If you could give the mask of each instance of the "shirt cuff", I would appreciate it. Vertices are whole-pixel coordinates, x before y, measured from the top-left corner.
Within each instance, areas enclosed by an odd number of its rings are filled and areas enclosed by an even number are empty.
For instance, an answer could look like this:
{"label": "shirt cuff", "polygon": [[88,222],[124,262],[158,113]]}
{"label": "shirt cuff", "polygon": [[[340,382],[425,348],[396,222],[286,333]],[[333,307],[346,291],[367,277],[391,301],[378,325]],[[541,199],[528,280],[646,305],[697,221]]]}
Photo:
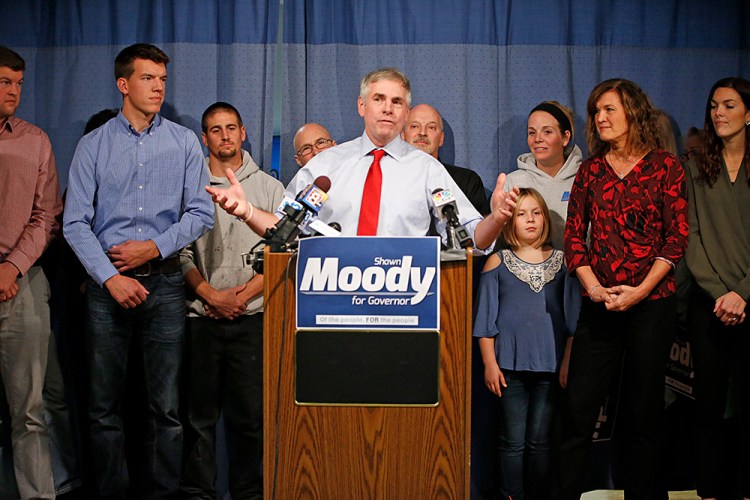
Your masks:
{"label": "shirt cuff", "polygon": [[181,268],[183,275],[185,275],[192,270],[197,268],[193,261],[185,257],[181,256],[180,259]]}
{"label": "shirt cuff", "polygon": [[576,271],[578,267],[592,267],[585,254],[574,254],[569,263],[567,263],[567,270],[569,275],[576,276]]}
{"label": "shirt cuff", "polygon": [[25,275],[33,264],[23,253],[17,251],[13,251],[1,262],[8,262],[15,266],[19,272],[19,276]]}
{"label": "shirt cuff", "polygon": [[671,266],[674,270],[675,267],[675,264],[670,260],[664,257],[658,256],[654,259],[657,260],[659,260],[664,262]]}
{"label": "shirt cuff", "polygon": [[112,264],[110,267],[112,269],[103,270],[99,270],[95,273],[94,280],[102,287],[104,287],[104,283],[111,278],[119,274],[116,269]]}
{"label": "shirt cuff", "polygon": [[160,254],[158,258],[163,259],[169,258],[173,254],[178,251],[170,248],[169,236],[165,235],[167,234],[166,232],[160,234],[153,238],[151,238]]}

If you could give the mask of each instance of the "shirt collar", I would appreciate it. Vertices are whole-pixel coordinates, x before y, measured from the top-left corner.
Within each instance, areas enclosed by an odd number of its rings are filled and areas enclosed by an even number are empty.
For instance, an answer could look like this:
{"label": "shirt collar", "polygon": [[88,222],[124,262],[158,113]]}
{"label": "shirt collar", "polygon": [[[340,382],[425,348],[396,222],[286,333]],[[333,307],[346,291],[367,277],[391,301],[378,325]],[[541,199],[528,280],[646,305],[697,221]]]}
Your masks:
{"label": "shirt collar", "polygon": [[375,146],[373,142],[370,139],[365,131],[362,136],[360,151],[361,158],[370,154],[375,149],[382,149],[386,151],[387,155],[398,161],[412,148],[406,142],[402,140],[401,135],[397,135],[394,139],[383,147]]}
{"label": "shirt collar", "polygon": [[160,115],[156,114],[150,125],[140,133],[138,133],[124,116],[121,109],[117,115],[114,119],[118,121],[118,126],[122,128],[125,132],[137,136],[144,134],[150,134],[156,130],[162,123],[162,119]]}
{"label": "shirt collar", "polygon": [[3,133],[6,129],[10,133],[12,133],[14,129],[17,125],[19,119],[14,116],[16,115],[13,115],[9,117],[5,121],[0,127],[0,133]]}

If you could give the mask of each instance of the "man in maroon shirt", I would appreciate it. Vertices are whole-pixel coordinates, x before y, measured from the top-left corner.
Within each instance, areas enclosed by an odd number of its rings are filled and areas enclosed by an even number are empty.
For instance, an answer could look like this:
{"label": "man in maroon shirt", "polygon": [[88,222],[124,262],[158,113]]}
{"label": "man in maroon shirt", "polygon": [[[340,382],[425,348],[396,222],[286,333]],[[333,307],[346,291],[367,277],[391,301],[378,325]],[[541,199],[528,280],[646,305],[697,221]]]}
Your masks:
{"label": "man in maroon shirt", "polygon": [[11,437],[17,486],[21,498],[55,498],[55,493],[50,460],[48,431],[43,418],[42,394],[50,337],[49,286],[40,266],[35,263],[51,241],[58,226],[56,217],[63,211],[56,169],[49,139],[42,130],[14,115],[19,104],[25,68],[25,61],[11,49],[0,46],[0,213],[3,219],[0,234],[0,373],[10,409],[12,433]]}

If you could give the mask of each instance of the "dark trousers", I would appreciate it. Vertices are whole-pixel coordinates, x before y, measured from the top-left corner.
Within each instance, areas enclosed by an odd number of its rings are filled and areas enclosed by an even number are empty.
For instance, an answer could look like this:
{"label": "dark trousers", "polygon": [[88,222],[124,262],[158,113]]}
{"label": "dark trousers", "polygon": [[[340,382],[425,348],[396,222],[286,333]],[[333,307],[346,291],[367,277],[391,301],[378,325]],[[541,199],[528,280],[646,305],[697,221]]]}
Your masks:
{"label": "dark trousers", "polygon": [[[747,453],[750,448],[750,370],[747,365],[747,360],[750,355],[750,319],[740,325],[727,327],[720,322],[713,312],[714,300],[700,291],[694,291],[688,312],[688,323],[692,336],[692,352],[695,374],[695,385],[697,458],[696,479],[698,495],[704,498],[720,497],[727,488],[724,479],[729,476],[741,478],[740,490],[744,497],[750,497],[750,458]],[[730,378],[734,378],[738,388],[739,416],[739,436],[732,440],[740,446],[738,456],[740,463],[731,464],[738,469],[727,474],[724,468],[728,463],[721,458],[725,456],[725,440],[722,432]]]}
{"label": "dark trousers", "polygon": [[262,360],[263,344],[263,314],[260,313],[231,320],[215,320],[208,318],[188,318],[187,397],[188,422],[185,439],[185,462],[181,490],[186,498],[216,499],[216,424],[223,410],[227,439],[227,449],[229,457],[229,489],[233,500],[262,498],[263,410]]}
{"label": "dark trousers", "polygon": [[659,487],[660,431],[664,408],[664,378],[676,317],[676,302],[674,297],[642,302],[624,312],[608,312],[603,304],[584,301],[572,346],[567,393],[564,406],[564,423],[558,457],[556,484],[556,498],[563,500],[579,499],[582,492],[582,480],[587,466],[594,428],[600,407],[620,363],[624,362],[619,421],[625,423],[625,498],[636,500],[663,498],[663,491]]}
{"label": "dark trousers", "polygon": [[181,466],[183,433],[178,411],[178,388],[184,337],[186,308],[183,276],[181,272],[167,275],[156,275],[138,279],[150,293],[145,302],[132,309],[124,309],[112,298],[108,291],[90,280],[87,287],[88,311],[88,334],[91,381],[89,409],[92,460],[96,478],[97,496],[107,498],[125,498],[131,485],[125,458],[125,440],[123,430],[123,397],[125,392],[128,358],[132,342],[136,343],[138,353],[142,356],[143,376],[147,406],[144,410],[146,435],[140,464],[144,485],[136,488],[141,498],[163,498],[177,493]]}

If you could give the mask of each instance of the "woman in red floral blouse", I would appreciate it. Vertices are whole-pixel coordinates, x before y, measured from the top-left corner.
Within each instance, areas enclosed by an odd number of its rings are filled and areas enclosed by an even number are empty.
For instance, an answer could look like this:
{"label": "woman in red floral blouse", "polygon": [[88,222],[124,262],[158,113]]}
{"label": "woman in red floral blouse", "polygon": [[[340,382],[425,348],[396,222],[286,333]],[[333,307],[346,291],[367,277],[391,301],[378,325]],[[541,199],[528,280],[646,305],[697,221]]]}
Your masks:
{"label": "woman in red floral blouse", "polygon": [[645,93],[634,83],[620,78],[598,83],[589,97],[587,107],[587,142],[592,156],[582,163],[571,191],[565,235],[565,254],[569,272],[575,272],[588,299],[583,303],[571,353],[566,408],[567,420],[560,447],[558,475],[558,499],[578,499],[596,420],[602,403],[624,357],[620,404],[622,413],[620,420],[625,431],[625,497],[646,500],[663,496],[658,487],[658,463],[660,419],[664,405],[664,376],[676,318],[675,284],[672,270],[685,251],[688,233],[686,191],[684,173],[678,158],[662,149],[656,123],[656,112]]}

